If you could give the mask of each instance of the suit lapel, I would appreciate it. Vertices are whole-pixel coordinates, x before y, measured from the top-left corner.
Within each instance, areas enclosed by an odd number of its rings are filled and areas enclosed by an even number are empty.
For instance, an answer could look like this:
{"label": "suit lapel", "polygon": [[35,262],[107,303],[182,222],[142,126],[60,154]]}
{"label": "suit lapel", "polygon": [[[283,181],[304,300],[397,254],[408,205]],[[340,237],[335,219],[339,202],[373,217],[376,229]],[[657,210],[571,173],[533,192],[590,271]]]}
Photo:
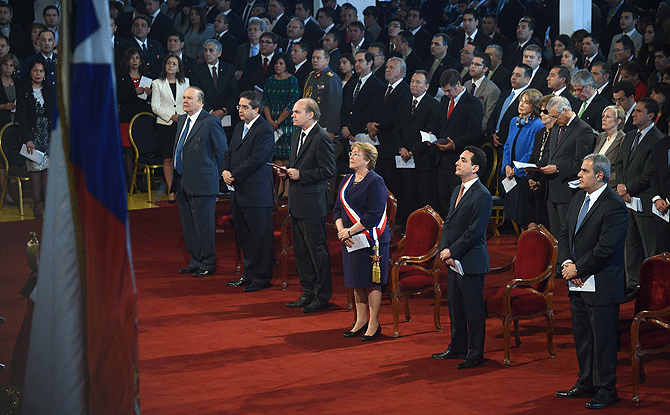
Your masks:
{"label": "suit lapel", "polygon": [[[572,235],[575,235],[584,229],[586,224],[589,219],[599,207],[602,200],[605,196],[606,188],[598,198],[589,209],[582,222],[579,229],[577,229],[575,233],[576,224],[578,217],[575,217],[573,223],[571,223]],[[586,191],[583,199],[582,197],[582,205],[580,205],[580,211],[586,196]],[[579,211],[576,212],[579,214]]]}
{"label": "suit lapel", "polygon": [[[310,132],[305,138],[305,139],[304,143],[300,146],[299,152],[295,161],[296,165],[301,158],[302,158],[313,139],[316,133],[318,128],[318,127],[316,123]],[[297,140],[299,140],[300,135],[301,131],[300,131],[297,136]]]}
{"label": "suit lapel", "polygon": [[184,145],[186,145],[186,143],[190,142],[191,138],[195,136],[195,135],[198,131],[203,125],[203,119],[204,119],[206,115],[204,114],[206,114],[202,108],[201,112],[196,120],[187,137],[185,141]]}

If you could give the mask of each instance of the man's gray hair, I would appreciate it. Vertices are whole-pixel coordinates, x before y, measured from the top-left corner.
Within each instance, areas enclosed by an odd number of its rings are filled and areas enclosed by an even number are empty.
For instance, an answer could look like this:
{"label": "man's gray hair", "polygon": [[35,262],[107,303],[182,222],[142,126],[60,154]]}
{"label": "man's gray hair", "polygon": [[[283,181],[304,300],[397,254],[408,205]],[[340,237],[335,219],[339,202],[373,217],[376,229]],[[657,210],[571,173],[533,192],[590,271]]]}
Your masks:
{"label": "man's gray hair", "polygon": [[206,39],[203,44],[203,48],[205,48],[208,44],[210,45],[214,45],[215,49],[216,47],[217,52],[222,52],[222,46],[220,42],[218,40],[214,39]]}
{"label": "man's gray hair", "polygon": [[597,175],[598,171],[603,173],[603,178],[602,182],[606,183],[609,181],[610,173],[611,166],[609,160],[605,155],[593,153],[584,157],[583,161],[592,160],[592,164],[594,175]]}
{"label": "man's gray hair", "polygon": [[578,70],[572,77],[570,81],[573,87],[578,86],[586,87],[591,86],[595,86],[595,81],[593,75],[589,71],[585,69]]}
{"label": "man's gray hair", "polygon": [[187,89],[191,89],[196,91],[196,97],[199,102],[203,102],[204,104],[204,91],[198,87],[194,86],[191,86]]}
{"label": "man's gray hair", "polygon": [[557,112],[562,113],[566,109],[572,111],[571,105],[567,98],[560,96],[555,96],[549,100],[546,106],[547,110],[551,108],[556,108]]}
{"label": "man's gray hair", "polygon": [[406,64],[404,60],[400,58],[396,57],[392,57],[394,58],[390,58],[387,63],[392,61],[397,62],[399,66],[402,71],[402,75],[401,78],[404,78],[406,75]]}
{"label": "man's gray hair", "polygon": [[261,19],[257,17],[251,17],[248,22],[247,27],[253,25],[260,27],[261,31],[261,32],[265,32],[267,29],[267,24]]}

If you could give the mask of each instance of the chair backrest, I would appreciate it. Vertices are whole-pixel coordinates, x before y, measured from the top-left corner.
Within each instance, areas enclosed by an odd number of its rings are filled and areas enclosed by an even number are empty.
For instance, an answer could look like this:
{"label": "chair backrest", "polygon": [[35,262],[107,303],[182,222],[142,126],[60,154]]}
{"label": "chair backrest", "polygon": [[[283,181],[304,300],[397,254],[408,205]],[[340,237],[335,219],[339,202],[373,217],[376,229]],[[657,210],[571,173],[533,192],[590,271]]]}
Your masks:
{"label": "chair backrest", "polygon": [[[442,217],[428,205],[411,213],[407,220],[403,255],[412,256],[421,256],[426,254],[441,243],[442,227]],[[432,268],[432,257],[420,265],[426,268]]]}
{"label": "chair backrest", "polygon": [[486,186],[489,190],[491,194],[495,196],[499,195],[498,190],[498,184],[496,179],[498,170],[498,155],[497,151],[491,143],[486,143],[481,146],[481,149],[485,152],[487,161],[485,170],[482,174],[478,176],[485,180]]}
{"label": "chair backrest", "polygon": [[397,199],[390,190],[387,189],[388,193],[387,202],[387,218],[388,224],[392,226],[395,225],[396,219],[397,209],[398,203]]}
{"label": "chair backrest", "polygon": [[14,122],[11,122],[4,125],[0,131],[0,162],[6,171],[8,171],[10,166],[22,166],[24,159],[19,153],[22,143],[18,134],[18,123]]}
{"label": "chair backrest", "polygon": [[650,311],[658,311],[670,306],[670,253],[666,252],[649,258],[642,263],[639,276],[640,288],[636,304],[636,313],[643,310]]}
{"label": "chair backrest", "polygon": [[160,150],[158,138],[155,128],[155,115],[148,112],[140,112],[134,116],[131,120],[129,128],[129,133],[131,144],[135,151],[137,156],[151,158],[160,156]]}
{"label": "chair backrest", "polygon": [[529,229],[523,232],[518,239],[514,274],[515,278],[526,279],[533,279],[545,273],[545,279],[535,286],[538,291],[544,291],[548,285],[548,282],[553,280],[555,272],[558,252],[558,244],[556,239],[548,231],[543,225],[539,225],[537,228]]}

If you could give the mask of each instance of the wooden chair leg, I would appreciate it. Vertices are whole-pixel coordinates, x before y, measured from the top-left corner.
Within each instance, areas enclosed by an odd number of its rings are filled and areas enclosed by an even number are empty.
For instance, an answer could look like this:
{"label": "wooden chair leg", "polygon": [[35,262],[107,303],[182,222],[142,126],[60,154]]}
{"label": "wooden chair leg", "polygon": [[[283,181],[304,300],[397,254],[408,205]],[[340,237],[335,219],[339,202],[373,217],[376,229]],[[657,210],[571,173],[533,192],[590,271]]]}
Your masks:
{"label": "wooden chair leg", "polygon": [[547,331],[547,349],[551,357],[555,357],[556,353],[553,343],[553,336],[555,321],[553,310],[549,310],[547,314],[547,322],[548,326]]}
{"label": "wooden chair leg", "polygon": [[516,346],[518,347],[521,343],[520,335],[519,330],[519,321],[518,319],[514,319],[514,329]]}
{"label": "wooden chair leg", "polygon": [[283,248],[280,253],[280,263],[282,279],[281,289],[286,291],[288,284],[288,273],[287,266],[288,254],[286,248]]}
{"label": "wooden chair leg", "polygon": [[147,165],[145,168],[145,173],[147,182],[148,202],[152,202],[152,198],[151,179],[151,170]]}
{"label": "wooden chair leg", "polygon": [[506,367],[510,366],[511,362],[510,361],[510,353],[511,329],[510,325],[511,321],[511,318],[503,318],[503,324],[504,346],[504,362],[503,362]]}
{"label": "wooden chair leg", "polygon": [[19,206],[20,216],[24,217],[24,207],[23,194],[22,181],[21,179],[17,179],[19,191]]}
{"label": "wooden chair leg", "polygon": [[409,307],[409,294],[404,294],[405,304],[405,317],[407,322],[411,321],[411,317]]}
{"label": "wooden chair leg", "polygon": [[2,185],[2,191],[0,197],[0,208],[1,210],[3,206],[7,188],[9,181],[8,173],[6,171],[5,173],[5,178]]}
{"label": "wooden chair leg", "polygon": [[443,328],[440,321],[440,308],[442,296],[441,294],[441,290],[439,284],[436,284],[436,286],[434,289],[435,295],[434,316],[434,320],[435,326],[438,331],[442,331]]}
{"label": "wooden chair leg", "polygon": [[632,398],[633,402],[638,403],[640,399],[639,394],[640,377],[641,371],[640,359],[634,352],[631,357],[631,361],[632,381],[633,389]]}
{"label": "wooden chair leg", "polygon": [[392,303],[393,325],[393,338],[396,339],[398,338],[399,314],[399,301],[402,293],[398,292],[394,292],[392,296]]}

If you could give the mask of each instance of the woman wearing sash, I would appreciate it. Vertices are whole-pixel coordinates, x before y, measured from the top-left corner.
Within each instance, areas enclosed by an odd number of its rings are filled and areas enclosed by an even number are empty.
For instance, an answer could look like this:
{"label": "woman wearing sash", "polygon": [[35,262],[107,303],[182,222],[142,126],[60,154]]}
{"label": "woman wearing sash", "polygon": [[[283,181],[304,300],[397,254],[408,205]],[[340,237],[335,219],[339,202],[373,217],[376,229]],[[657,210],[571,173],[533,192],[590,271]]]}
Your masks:
{"label": "woman wearing sash", "polygon": [[[359,335],[362,341],[373,340],[381,334],[381,327],[378,320],[382,294],[381,286],[388,283],[389,247],[390,236],[386,221],[386,206],[388,191],[382,178],[373,171],[378,155],[376,148],[368,143],[356,143],[351,147],[349,166],[355,173],[343,178],[333,212],[339,240],[343,243],[343,269],[345,286],[354,289],[357,319],[352,330],[344,333],[344,337],[355,337]],[[370,246],[348,252],[348,247],[365,245]],[[368,305],[370,310],[369,323],[367,317]]]}

